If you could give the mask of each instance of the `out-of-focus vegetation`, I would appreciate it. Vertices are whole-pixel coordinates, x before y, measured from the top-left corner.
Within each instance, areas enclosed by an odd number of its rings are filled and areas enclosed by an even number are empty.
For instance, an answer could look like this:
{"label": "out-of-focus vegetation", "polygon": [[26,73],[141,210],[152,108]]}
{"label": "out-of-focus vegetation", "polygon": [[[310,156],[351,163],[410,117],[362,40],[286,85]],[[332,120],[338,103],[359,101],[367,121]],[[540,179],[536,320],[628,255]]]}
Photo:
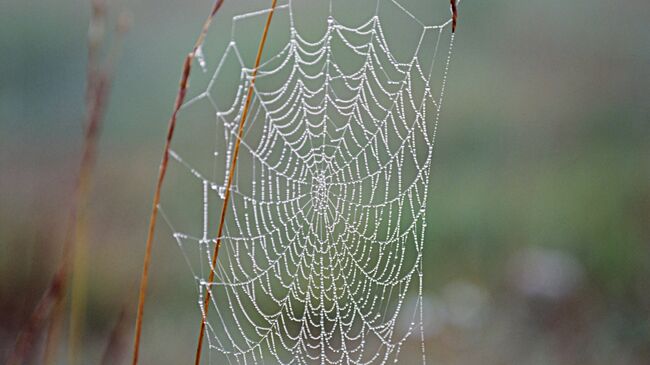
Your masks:
{"label": "out-of-focus vegetation", "polygon": [[[427,343],[430,362],[444,364],[647,364],[650,358],[650,224],[650,4],[646,1],[465,1],[460,5],[460,18],[445,104],[434,157],[426,248]],[[0,5],[0,362],[4,357],[58,264],[65,221],[81,147],[84,100],[86,40],[89,4],[82,0],[39,2],[11,0]],[[211,3],[142,0],[118,5],[130,8],[135,18],[119,62],[110,105],[102,136],[89,217],[91,272],[84,363],[97,363],[122,305],[133,302],[141,263],[149,208],[169,111],[176,91],[181,63]],[[192,356],[199,322],[194,283],[175,243],[160,233],[154,252],[153,275],[144,330],[143,363],[187,363]],[[226,1],[214,29],[229,34],[229,16],[237,12],[237,3]]]}

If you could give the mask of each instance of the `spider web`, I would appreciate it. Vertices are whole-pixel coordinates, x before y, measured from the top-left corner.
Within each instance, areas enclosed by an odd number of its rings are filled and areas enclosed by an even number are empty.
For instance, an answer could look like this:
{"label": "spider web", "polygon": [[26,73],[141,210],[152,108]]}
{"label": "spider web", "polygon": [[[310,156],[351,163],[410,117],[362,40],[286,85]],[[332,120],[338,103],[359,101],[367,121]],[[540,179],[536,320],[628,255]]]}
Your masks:
{"label": "spider web", "polygon": [[[211,267],[218,222],[239,124],[252,76],[255,49],[269,8],[233,16],[230,42],[222,49],[208,40],[196,60],[207,77],[192,80],[191,95],[179,114],[179,127],[172,146],[169,182],[160,209],[192,272],[197,285],[199,306],[204,316],[211,363],[342,363],[355,364],[397,362],[405,345],[425,363],[422,291],[425,212],[432,154],[454,37],[448,17],[438,25],[428,25],[400,2],[389,0],[371,0],[370,15],[355,23],[362,2],[331,2],[303,32],[297,23],[296,4],[290,1],[276,7],[263,60],[259,67],[235,172],[217,266]],[[209,316],[205,316],[203,301],[208,290],[211,295]],[[208,282],[210,269],[217,273],[214,282]]]}

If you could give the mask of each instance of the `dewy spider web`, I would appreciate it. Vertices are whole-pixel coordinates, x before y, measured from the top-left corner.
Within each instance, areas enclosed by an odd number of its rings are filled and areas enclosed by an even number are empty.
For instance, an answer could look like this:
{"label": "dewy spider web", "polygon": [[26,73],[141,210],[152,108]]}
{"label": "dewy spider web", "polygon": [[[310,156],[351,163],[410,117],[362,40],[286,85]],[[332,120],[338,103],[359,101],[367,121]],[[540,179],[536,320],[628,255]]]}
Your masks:
{"label": "dewy spider web", "polygon": [[[250,49],[241,38],[254,33],[239,28],[241,22],[261,23],[268,10],[260,10],[233,17],[231,41],[220,54],[207,82],[181,109],[177,134],[171,149],[170,182],[160,209],[187,261],[197,283],[201,312],[206,291],[210,291],[210,314],[206,319],[206,335],[211,361],[235,363],[382,363],[398,361],[403,346],[414,332],[421,361],[425,362],[422,291],[425,210],[432,154],[453,42],[450,19],[439,25],[428,25],[395,0],[377,0],[373,14],[356,26],[341,23],[329,2],[329,14],[321,18],[327,29],[312,41],[298,31],[292,0],[277,7],[269,39],[278,49],[268,48],[258,71],[248,119],[243,135],[217,266],[211,267],[216,230],[238,127],[252,75]],[[411,31],[392,38],[384,24],[392,22]],[[197,61],[206,72],[212,66],[201,50]],[[211,268],[216,272],[215,282],[207,282]],[[349,11],[354,5],[343,1],[340,6]]]}

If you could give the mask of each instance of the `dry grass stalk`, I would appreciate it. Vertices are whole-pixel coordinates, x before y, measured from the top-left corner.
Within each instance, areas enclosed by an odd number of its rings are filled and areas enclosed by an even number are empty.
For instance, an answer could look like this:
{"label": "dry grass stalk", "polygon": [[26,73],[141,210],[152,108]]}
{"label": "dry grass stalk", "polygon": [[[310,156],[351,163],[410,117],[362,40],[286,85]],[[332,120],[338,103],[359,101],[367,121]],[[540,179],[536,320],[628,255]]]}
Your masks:
{"label": "dry grass stalk", "polygon": [[126,354],[128,343],[126,340],[126,336],[130,329],[130,322],[132,319],[130,314],[129,316],[129,304],[125,304],[122,308],[112,330],[100,364],[105,365],[122,364],[122,360]]}
{"label": "dry grass stalk", "polygon": [[[112,77],[112,62],[116,52],[111,52],[108,62],[102,66],[98,64],[96,55],[103,44],[102,38],[93,33],[105,19],[105,13],[104,0],[94,0],[90,26],[88,47],[89,51],[88,80],[86,92],[87,102],[82,156],[75,190],[72,196],[61,263],[42,298],[40,299],[28,321],[21,331],[13,351],[9,356],[8,364],[21,364],[30,352],[39,333],[45,322],[50,318],[54,324],[49,333],[53,336],[47,340],[46,361],[53,358],[54,351],[58,343],[58,335],[61,319],[51,317],[61,315],[71,270],[72,257],[77,249],[77,240],[84,228],[80,220],[85,214],[85,209],[96,159],[98,138],[101,125],[108,101]],[[126,28],[118,25],[116,40],[120,40]]]}
{"label": "dry grass stalk", "polygon": [[[87,54],[86,85],[86,109],[91,110],[95,93],[96,87],[99,82],[98,78],[99,70],[101,48],[105,38],[106,14],[106,5],[105,1],[99,0],[92,0],[91,15],[87,37]],[[65,300],[58,300],[52,314],[48,330],[44,355],[44,364],[51,364],[56,356],[56,352],[62,326],[63,313],[65,305]],[[75,228],[69,227],[65,243],[74,240],[71,236]],[[85,134],[89,126],[83,123],[82,127]],[[70,223],[75,222],[71,218]],[[83,121],[87,123],[88,119]]]}
{"label": "dry grass stalk", "polygon": [[64,284],[64,277],[68,274],[63,270],[59,269],[53,278],[45,293],[39,301],[27,322],[22,328],[12,352],[7,361],[7,365],[18,365],[23,363],[30,352],[43,324],[48,318],[58,298],[62,297],[65,291]]}
{"label": "dry grass stalk", "polygon": [[458,17],[457,6],[457,1],[459,0],[450,0],[451,7],[452,13],[452,33],[455,33],[457,22]]}
{"label": "dry grass stalk", "polygon": [[[277,0],[273,0],[270,12],[269,12],[259,45],[258,50],[249,88],[238,131],[238,137],[235,144],[223,202],[216,242],[211,262],[211,268],[208,280],[208,284],[214,281],[215,271],[218,255],[221,244],[221,239],[230,196],[231,186],[236,168],[239,150],[245,124],[254,89],[255,82],[259,65],[276,5]],[[211,291],[206,289],[206,294],[204,300],[202,318],[195,358],[195,365],[199,365],[201,356],[203,340],[211,295]]]}
{"label": "dry grass stalk", "polygon": [[224,0],[216,0],[209,15],[203,25],[201,32],[198,37],[191,52],[185,58],[182,69],[178,92],[170,119],[168,125],[168,129],[156,186],[154,196],[147,237],[140,284],[138,305],[136,318],[132,360],[132,364],[136,365],[138,361],[145,301],[147,290],[150,263],[153,241],[157,220],[158,211],[162,186],[165,178],[169,159],[169,152],[176,124],[178,111],[183,104],[186,94],[188,81],[191,73],[191,69],[194,58],[201,47],[214,17],[222,5]]}

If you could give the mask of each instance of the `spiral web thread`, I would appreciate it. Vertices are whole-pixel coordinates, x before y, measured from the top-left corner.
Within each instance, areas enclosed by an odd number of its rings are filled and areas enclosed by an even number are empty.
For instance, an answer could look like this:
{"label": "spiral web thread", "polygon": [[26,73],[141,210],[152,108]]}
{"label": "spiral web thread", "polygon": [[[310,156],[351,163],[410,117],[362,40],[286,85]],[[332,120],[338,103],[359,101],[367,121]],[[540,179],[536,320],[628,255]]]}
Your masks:
{"label": "spiral web thread", "polygon": [[[185,214],[161,203],[161,211],[190,267],[197,284],[200,310],[204,314],[211,363],[354,364],[397,362],[405,343],[425,363],[422,292],[425,209],[433,148],[453,43],[449,20],[439,25],[427,25],[394,0],[377,0],[375,14],[358,26],[350,27],[338,22],[330,4],[326,31],[315,41],[306,40],[297,30],[291,1],[276,8],[276,13],[285,12],[288,21],[275,20],[274,26],[287,28],[287,42],[265,58],[259,68],[231,194],[217,267],[211,267],[216,217],[222,203],[235,139],[253,69],[247,66],[237,39],[237,23],[268,14],[266,9],[233,17],[232,38],[215,67],[206,87],[184,105],[180,113],[186,113],[203,103],[214,117],[205,126],[215,144],[209,146],[193,145],[211,162],[212,172],[172,145],[171,157],[180,173],[186,175],[201,197],[201,225],[178,227],[173,217]],[[402,61],[392,53],[380,19],[381,10],[389,7],[409,19],[421,33],[407,35],[418,43]],[[215,88],[232,88],[232,83],[221,82],[221,78],[233,77],[233,70],[240,75],[231,97],[220,98]],[[202,302],[207,290],[212,294],[210,315],[206,317]],[[197,60],[206,73],[209,67],[201,51]],[[207,283],[209,270],[216,270],[216,281]]]}

